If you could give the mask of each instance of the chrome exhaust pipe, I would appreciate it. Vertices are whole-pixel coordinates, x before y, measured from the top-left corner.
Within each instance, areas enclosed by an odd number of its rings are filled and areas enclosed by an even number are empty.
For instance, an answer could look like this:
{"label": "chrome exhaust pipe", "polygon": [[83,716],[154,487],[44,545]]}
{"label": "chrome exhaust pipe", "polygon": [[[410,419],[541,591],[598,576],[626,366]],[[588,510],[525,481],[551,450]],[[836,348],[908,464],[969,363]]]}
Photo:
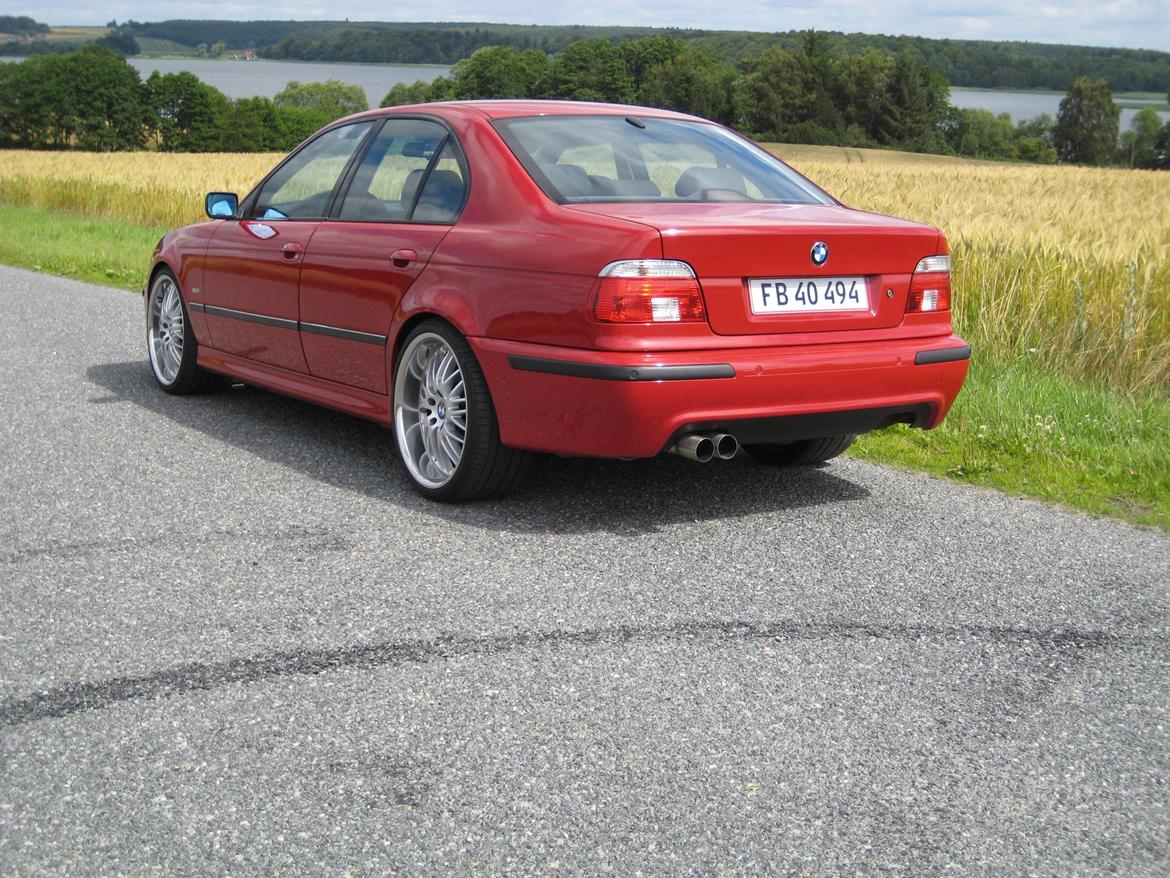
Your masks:
{"label": "chrome exhaust pipe", "polygon": [[715,456],[722,460],[730,460],[735,457],[739,449],[739,443],[737,439],[734,435],[725,433],[716,433],[711,438],[714,448]]}
{"label": "chrome exhaust pipe", "polygon": [[671,447],[671,452],[687,459],[703,463],[709,462],[715,454],[715,444],[710,437],[697,434],[690,434],[682,438]]}

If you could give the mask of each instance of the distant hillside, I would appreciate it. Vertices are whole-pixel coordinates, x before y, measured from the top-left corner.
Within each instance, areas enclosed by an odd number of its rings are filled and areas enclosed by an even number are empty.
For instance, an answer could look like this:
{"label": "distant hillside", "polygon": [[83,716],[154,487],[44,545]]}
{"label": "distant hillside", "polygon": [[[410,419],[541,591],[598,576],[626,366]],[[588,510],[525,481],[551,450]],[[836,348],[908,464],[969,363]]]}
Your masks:
{"label": "distant hillside", "polygon": [[[801,31],[766,33],[665,28],[414,22],[402,23],[330,21],[208,21],[174,20],[152,23],[129,23],[137,35],[171,40],[189,46],[222,42],[230,49],[256,48],[266,57],[302,60],[419,63],[454,63],[483,45],[507,45],[519,49],[534,48],[554,54],[581,37],[599,37],[618,42],[655,34],[676,36],[694,47],[712,50],[735,64],[756,58],[769,46],[793,48],[800,44]],[[1106,79],[1114,91],[1147,91],[1163,93],[1170,89],[1170,54],[1163,52],[1015,42],[951,40],[859,34],[828,33],[831,53],[840,56],[858,54],[870,48],[893,55],[904,51],[943,75],[953,86],[1065,90],[1073,78],[1083,75]]]}
{"label": "distant hillside", "polygon": [[[572,42],[589,36],[619,42],[651,35],[675,36],[691,47],[711,50],[736,65],[755,59],[769,46],[792,49],[800,45],[802,31],[770,33],[671,28],[571,25],[517,25],[475,22],[232,21],[220,20],[170,20],[158,22],[126,22],[123,27],[151,46],[156,39],[190,47],[223,43],[228,50],[255,49],[264,57],[299,60],[381,63],[456,63],[484,45],[503,45],[522,50],[532,48],[555,55]],[[1141,91],[1165,94],[1170,87],[1170,52],[1031,43],[941,39],[828,32],[825,36],[831,53],[840,58],[873,49],[890,55],[904,52],[944,76],[951,85],[964,87],[1065,90],[1074,78],[1085,75],[1107,80],[1114,92]],[[27,31],[40,25],[30,19],[7,19]]]}

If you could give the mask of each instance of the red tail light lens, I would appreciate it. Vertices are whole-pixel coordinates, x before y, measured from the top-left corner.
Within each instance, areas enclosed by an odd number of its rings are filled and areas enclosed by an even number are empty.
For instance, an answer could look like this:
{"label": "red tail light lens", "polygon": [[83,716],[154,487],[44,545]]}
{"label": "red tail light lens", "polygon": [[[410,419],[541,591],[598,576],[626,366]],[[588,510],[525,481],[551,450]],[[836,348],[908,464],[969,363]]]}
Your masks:
{"label": "red tail light lens", "polygon": [[704,322],[706,318],[701,289],[693,270],[684,262],[672,260],[628,260],[608,264],[600,273],[601,280],[593,313],[598,321],[616,323],[659,323]]}
{"label": "red tail light lens", "polygon": [[951,307],[951,283],[950,279],[951,259],[949,255],[938,255],[924,258],[919,262],[912,277],[906,308],[907,313],[922,312],[949,311]]}

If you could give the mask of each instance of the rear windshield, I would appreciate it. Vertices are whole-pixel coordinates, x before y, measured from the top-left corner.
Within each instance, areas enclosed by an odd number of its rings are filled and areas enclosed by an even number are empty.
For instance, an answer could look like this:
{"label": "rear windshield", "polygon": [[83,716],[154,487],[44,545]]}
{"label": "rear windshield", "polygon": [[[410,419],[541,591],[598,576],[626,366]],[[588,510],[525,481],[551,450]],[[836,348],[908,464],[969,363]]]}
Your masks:
{"label": "rear windshield", "polygon": [[496,120],[495,127],[535,181],[558,203],[651,202],[748,202],[816,204],[833,204],[832,198],[757,146],[714,124],[629,116],[540,116]]}

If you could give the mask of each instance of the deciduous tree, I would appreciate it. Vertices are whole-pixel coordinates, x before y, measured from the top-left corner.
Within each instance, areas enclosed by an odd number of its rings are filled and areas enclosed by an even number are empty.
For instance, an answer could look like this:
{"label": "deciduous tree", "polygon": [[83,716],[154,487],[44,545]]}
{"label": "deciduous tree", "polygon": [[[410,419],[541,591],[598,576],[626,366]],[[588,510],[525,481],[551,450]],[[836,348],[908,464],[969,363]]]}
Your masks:
{"label": "deciduous tree", "polygon": [[329,80],[322,82],[312,82],[304,83],[292,81],[274,97],[274,103],[280,108],[296,108],[312,110],[334,119],[366,110],[370,108],[364,91],[360,86],[347,84],[337,80]]}
{"label": "deciduous tree", "polygon": [[1120,109],[1113,103],[1111,91],[1106,81],[1080,77],[1073,82],[1065,98],[1061,101],[1054,133],[1054,145],[1062,161],[1085,164],[1101,165],[1110,161],[1115,153],[1118,141]]}

